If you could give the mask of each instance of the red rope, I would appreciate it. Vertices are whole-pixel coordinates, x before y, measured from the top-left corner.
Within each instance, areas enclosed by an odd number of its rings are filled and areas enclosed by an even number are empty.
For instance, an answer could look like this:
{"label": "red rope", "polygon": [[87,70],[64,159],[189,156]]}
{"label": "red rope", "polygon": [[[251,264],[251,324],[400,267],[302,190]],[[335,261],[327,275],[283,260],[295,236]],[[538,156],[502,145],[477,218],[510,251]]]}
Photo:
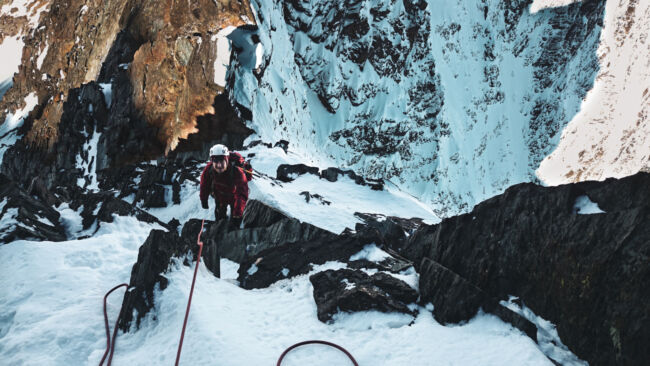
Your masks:
{"label": "red rope", "polygon": [[348,356],[348,357],[352,362],[354,366],[358,366],[358,364],[351,354],[347,350],[340,346],[336,344],[327,341],[317,340],[310,340],[301,342],[295,344],[288,348],[283,352],[279,358],[276,366],[281,366],[282,361],[286,354],[287,354],[292,350],[298,347],[309,344],[321,344],[330,346],[338,349]]}
{"label": "red rope", "polygon": [[180,358],[184,337],[191,304],[192,297],[199,265],[203,247],[203,243],[200,239],[201,233],[203,232],[204,220],[202,220],[202,225],[197,238],[197,243],[199,246],[199,250],[197,260],[192,282],[185,316],[181,334],[175,365],[178,366]]}
{"label": "red rope", "polygon": [[106,293],[104,297],[104,304],[103,308],[105,324],[106,333],[107,341],[107,347],[105,352],[98,366],[102,366],[105,359],[110,350],[110,355],[108,359],[107,365],[110,366],[111,364],[114,351],[117,332],[117,327],[119,319],[119,314],[115,323],[114,332],[113,331],[112,343],[111,340],[107,312],[107,297],[115,290],[121,287],[128,287],[128,284],[124,283],[116,286]]}
{"label": "red rope", "polygon": [[[107,341],[107,348],[98,366],[102,366],[108,354],[109,355],[107,365],[110,366],[115,348],[115,344],[117,332],[117,328],[119,317],[116,321],[112,338],[112,343],[111,340],[107,312],[107,298],[112,292],[121,287],[128,287],[128,284],[124,283],[116,286],[106,293],[104,297],[104,316]],[[203,220],[197,239],[199,250],[197,258],[197,262],[194,273],[186,311],[179,343],[175,365],[178,366],[180,358],[190,307],[197,274],[203,247],[203,242],[201,242],[200,237],[203,230],[205,220]],[[278,359],[277,366],[281,366],[282,361],[286,355],[292,350],[298,347],[309,344],[321,344],[333,347],[343,352],[352,362],[354,366],[358,366],[358,364],[352,355],[344,348],[336,344],[327,341],[317,340],[308,340],[293,345],[285,350]]]}

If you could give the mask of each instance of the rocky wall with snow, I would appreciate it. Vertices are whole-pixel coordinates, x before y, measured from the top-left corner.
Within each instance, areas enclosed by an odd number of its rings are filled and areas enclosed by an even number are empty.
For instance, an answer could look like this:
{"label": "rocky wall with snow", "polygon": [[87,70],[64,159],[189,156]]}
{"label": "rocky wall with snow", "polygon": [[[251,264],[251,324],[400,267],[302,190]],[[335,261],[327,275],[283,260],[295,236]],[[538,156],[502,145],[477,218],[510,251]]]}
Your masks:
{"label": "rocky wall with snow", "polygon": [[[222,55],[218,55],[217,33],[224,29],[252,24],[253,17],[248,1],[217,2],[210,0],[162,3],[148,0],[122,1],[11,0],[0,3],[0,46],[3,56],[10,55],[3,63],[0,75],[0,127],[17,136],[24,136],[27,143],[52,152],[61,137],[60,124],[72,91],[92,81],[100,82],[109,107],[111,98],[126,100],[138,114],[124,116],[123,109],[109,109],[108,120],[143,122],[152,131],[137,136],[147,148],[142,151],[131,151],[132,161],[155,158],[174,149],[202,127],[204,131],[215,125],[208,120],[215,115],[232,116],[218,101],[224,94],[224,86],[215,82],[216,60],[230,54],[230,49],[221,50]],[[19,110],[24,113],[25,128],[15,132],[18,122],[7,128],[7,121],[12,121]],[[30,103],[26,97],[34,92],[36,103]],[[1,143],[9,145],[3,132]]]}
{"label": "rocky wall with snow", "polygon": [[[619,180],[611,178],[601,182],[590,181],[551,187],[543,187],[529,183],[520,184],[509,188],[502,194],[480,203],[469,213],[446,219],[436,225],[423,225],[408,238],[399,253],[419,264],[421,301],[434,303],[434,317],[442,322],[456,322],[470,319],[482,305],[485,310],[491,299],[507,301],[513,297],[540,317],[555,324],[557,333],[566,346],[580,358],[592,365],[643,365],[650,359],[650,350],[645,346],[650,340],[650,285],[646,279],[650,274],[648,260],[650,253],[650,190],[650,173],[639,173]],[[549,327],[540,327],[538,333],[539,340],[548,337]],[[578,364],[561,361],[550,355],[561,364]]]}
{"label": "rocky wall with snow", "polygon": [[352,167],[367,176],[390,179],[402,188],[433,205],[440,214],[447,215],[462,211],[516,183],[536,180],[534,170],[557,143],[563,128],[579,110],[581,101],[591,87],[599,66],[596,51],[600,39],[605,1],[585,1],[532,13],[529,9],[530,1],[446,1],[350,0],[346,1],[317,1],[253,2],[259,26],[259,38],[264,49],[263,62],[256,68],[239,64],[232,68],[234,97],[241,110],[249,112],[251,126],[265,141],[284,139],[320,164]]}

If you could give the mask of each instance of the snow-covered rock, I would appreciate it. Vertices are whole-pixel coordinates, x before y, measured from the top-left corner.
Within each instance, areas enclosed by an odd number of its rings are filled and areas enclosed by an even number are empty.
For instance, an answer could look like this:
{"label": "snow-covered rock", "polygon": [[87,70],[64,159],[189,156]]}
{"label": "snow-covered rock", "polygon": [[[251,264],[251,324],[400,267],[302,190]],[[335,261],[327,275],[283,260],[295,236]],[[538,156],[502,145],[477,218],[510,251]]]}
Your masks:
{"label": "snow-covered rock", "polygon": [[620,178],[642,170],[650,171],[650,50],[648,38],[650,31],[650,2],[641,0],[608,1],[605,12],[604,28],[601,34],[598,50],[599,70],[593,87],[582,102],[580,110],[562,132],[561,140],[555,150],[543,160],[537,171],[539,178],[547,184],[552,185],[589,180],[603,180],[610,177]]}

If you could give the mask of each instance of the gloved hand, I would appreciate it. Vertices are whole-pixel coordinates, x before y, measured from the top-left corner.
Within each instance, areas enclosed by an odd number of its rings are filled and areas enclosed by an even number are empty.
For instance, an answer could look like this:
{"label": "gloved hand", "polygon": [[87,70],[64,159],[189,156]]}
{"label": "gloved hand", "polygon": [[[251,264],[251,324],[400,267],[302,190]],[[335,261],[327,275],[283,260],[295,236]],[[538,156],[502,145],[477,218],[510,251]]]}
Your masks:
{"label": "gloved hand", "polygon": [[209,207],[207,199],[206,201],[203,201],[201,202],[203,210],[204,209],[208,209]]}

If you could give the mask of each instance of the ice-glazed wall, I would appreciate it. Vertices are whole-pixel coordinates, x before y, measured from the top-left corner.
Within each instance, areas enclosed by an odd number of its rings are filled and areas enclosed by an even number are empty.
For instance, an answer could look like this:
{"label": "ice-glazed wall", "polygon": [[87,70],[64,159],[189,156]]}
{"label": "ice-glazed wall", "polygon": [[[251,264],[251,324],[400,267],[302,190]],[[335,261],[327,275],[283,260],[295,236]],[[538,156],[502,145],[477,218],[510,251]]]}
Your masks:
{"label": "ice-glazed wall", "polygon": [[516,183],[536,180],[534,172],[542,160],[558,143],[561,131],[579,110],[582,99],[591,88],[599,67],[597,53],[605,6],[605,1],[586,1],[530,13],[531,1],[464,0],[452,1],[435,0],[423,1],[394,0],[294,1],[252,1],[260,29],[257,33],[264,51],[263,63],[253,66],[249,60],[230,68],[233,98],[250,118],[250,125],[263,140],[287,139],[292,149],[312,158],[315,164],[351,167],[368,176],[386,178],[433,206],[442,216],[460,212]]}

